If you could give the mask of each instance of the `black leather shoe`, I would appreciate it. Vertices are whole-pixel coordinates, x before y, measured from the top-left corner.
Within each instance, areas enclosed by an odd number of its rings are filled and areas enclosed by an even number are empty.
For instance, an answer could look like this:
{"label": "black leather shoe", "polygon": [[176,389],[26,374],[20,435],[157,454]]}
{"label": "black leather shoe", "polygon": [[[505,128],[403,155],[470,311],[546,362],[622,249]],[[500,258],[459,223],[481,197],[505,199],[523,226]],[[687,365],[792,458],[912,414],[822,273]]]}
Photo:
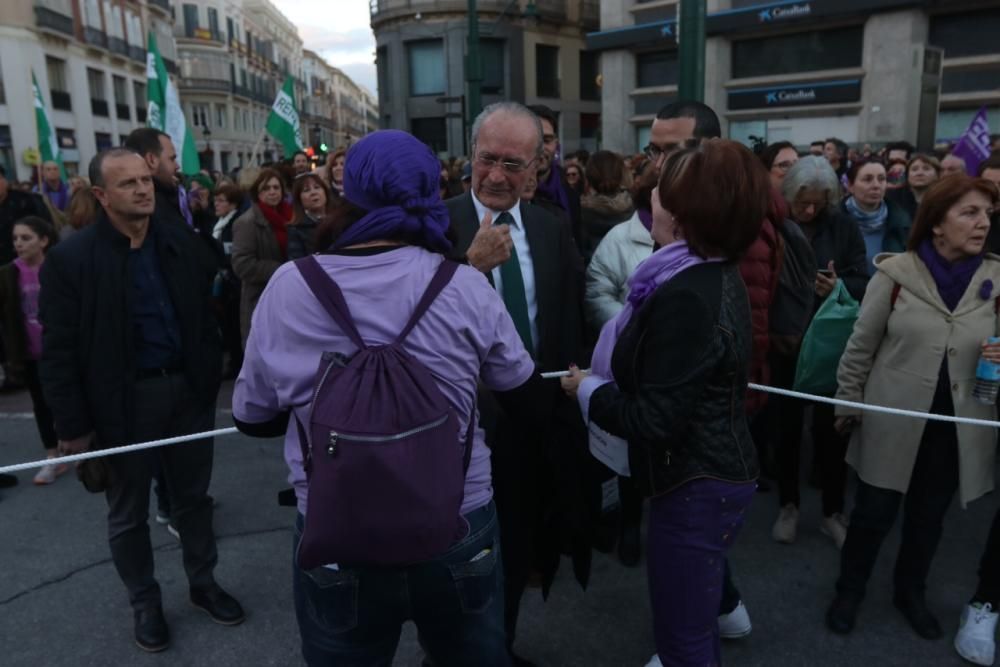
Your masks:
{"label": "black leather shoe", "polygon": [[849,634],[854,628],[861,599],[858,595],[838,594],[829,608],[826,615],[826,623],[828,628],[835,633],[843,635]]}
{"label": "black leather shoe", "polygon": [[943,631],[939,622],[931,613],[927,607],[922,595],[912,594],[896,594],[893,599],[893,603],[903,614],[917,634],[921,637],[930,640],[940,639],[943,635]]}
{"label": "black leather shoe", "polygon": [[621,534],[618,546],[618,553],[621,563],[627,567],[634,567],[639,563],[640,555],[640,529],[639,525],[630,525],[624,527]]}
{"label": "black leather shoe", "polygon": [[163,651],[169,646],[169,632],[161,606],[157,606],[134,611],[134,635],[137,646],[143,650],[152,653]]}
{"label": "black leather shoe", "polygon": [[239,603],[234,597],[217,585],[205,590],[191,590],[191,604],[211,616],[213,621],[222,625],[240,625],[247,617]]}

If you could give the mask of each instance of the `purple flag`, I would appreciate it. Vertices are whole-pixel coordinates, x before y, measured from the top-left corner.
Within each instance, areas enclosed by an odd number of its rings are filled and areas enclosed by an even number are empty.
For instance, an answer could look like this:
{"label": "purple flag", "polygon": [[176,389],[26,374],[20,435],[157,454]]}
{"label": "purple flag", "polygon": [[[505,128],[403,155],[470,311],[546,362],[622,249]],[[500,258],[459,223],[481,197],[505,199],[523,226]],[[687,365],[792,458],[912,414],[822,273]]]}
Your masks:
{"label": "purple flag", "polygon": [[980,164],[990,156],[990,131],[987,116],[986,106],[984,104],[979,110],[950,153],[963,159],[966,165],[966,172],[970,175],[975,176]]}

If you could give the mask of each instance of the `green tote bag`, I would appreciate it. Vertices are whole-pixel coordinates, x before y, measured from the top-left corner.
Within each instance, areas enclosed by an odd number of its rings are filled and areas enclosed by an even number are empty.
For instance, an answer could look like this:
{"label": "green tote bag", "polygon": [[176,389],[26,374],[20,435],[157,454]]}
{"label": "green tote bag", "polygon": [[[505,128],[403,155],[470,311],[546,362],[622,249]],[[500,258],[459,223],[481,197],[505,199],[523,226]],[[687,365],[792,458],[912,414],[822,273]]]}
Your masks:
{"label": "green tote bag", "polygon": [[836,392],[838,364],[850,337],[859,312],[859,303],[849,293],[842,280],[838,279],[832,291],[820,306],[804,335],[797,364],[793,390],[817,395],[830,396]]}

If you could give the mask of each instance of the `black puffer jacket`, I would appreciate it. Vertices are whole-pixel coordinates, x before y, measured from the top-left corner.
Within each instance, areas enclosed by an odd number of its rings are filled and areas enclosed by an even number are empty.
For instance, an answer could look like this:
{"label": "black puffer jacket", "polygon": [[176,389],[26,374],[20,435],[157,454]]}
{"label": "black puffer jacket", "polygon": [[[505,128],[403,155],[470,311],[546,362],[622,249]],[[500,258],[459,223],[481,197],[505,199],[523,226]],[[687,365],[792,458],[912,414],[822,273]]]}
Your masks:
{"label": "black puffer jacket", "polygon": [[629,441],[629,464],[635,481],[645,496],[663,495],[690,480],[707,477],[739,483],[753,481],[759,474],[758,461],[746,421],[744,403],[751,352],[751,313],[746,290],[735,263],[708,263],[689,268],[658,288],[632,317],[616,344],[611,365],[618,386],[604,385],[591,395],[589,416],[598,426]]}

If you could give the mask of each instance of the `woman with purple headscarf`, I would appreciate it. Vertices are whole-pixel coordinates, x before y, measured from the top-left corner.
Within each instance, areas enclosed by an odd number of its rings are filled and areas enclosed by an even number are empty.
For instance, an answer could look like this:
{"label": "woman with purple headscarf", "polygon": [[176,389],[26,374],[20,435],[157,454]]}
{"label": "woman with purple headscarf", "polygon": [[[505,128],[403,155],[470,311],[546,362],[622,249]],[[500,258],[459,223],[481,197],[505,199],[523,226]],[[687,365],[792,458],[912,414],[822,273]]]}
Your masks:
{"label": "woman with purple headscarf", "polygon": [[[336,563],[305,571],[294,562],[294,592],[303,653],[306,664],[391,664],[404,621],[414,620],[428,656],[434,665],[508,665],[503,616],[503,585],[497,517],[492,498],[490,455],[477,419],[476,400],[478,382],[493,390],[504,408],[523,419],[544,413],[541,380],[498,293],[471,267],[461,266],[401,344],[405,352],[429,369],[437,386],[457,417],[456,443],[464,446],[471,424],[473,431],[471,458],[466,472],[461,513],[470,529],[436,558],[405,566],[379,567],[364,563]],[[440,163],[426,146],[403,131],[385,130],[364,137],[347,152],[343,191],[348,206],[317,235],[318,265],[339,286],[361,338],[369,346],[393,343],[451,248],[448,213],[439,196]],[[346,361],[359,351],[348,335],[330,319],[293,263],[277,269],[255,309],[243,367],[234,391],[233,414],[238,427],[250,435],[285,438],[284,452],[300,510],[294,535],[296,551],[302,534],[309,490],[295,420],[308,424],[316,371],[326,354]],[[357,503],[376,502],[380,489],[374,488]]]}

